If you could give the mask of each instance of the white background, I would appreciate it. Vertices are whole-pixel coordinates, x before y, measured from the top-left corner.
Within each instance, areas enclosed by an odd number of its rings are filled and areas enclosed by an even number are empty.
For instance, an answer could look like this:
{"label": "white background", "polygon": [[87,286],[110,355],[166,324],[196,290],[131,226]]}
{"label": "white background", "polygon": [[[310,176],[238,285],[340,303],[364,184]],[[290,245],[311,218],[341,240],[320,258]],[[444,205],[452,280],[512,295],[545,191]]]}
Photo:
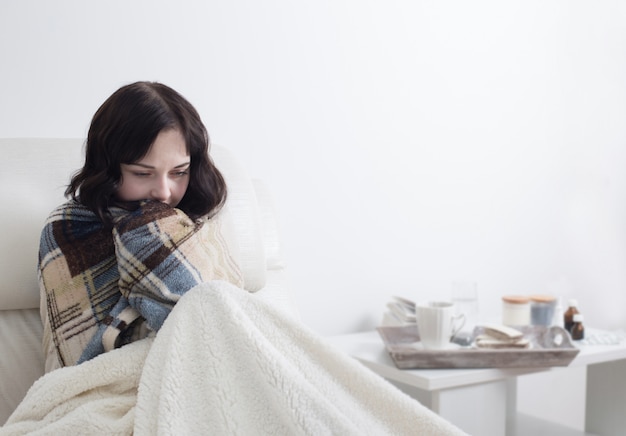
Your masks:
{"label": "white background", "polygon": [[477,281],[483,315],[498,317],[502,294],[552,293],[565,299],[577,297],[588,324],[613,329],[626,327],[626,7],[623,1],[451,1],[337,0],[139,1],[1,0],[0,5],[0,137],[83,137],[95,110],[119,86],[137,80],[157,80],[176,88],[198,108],[214,142],[231,148],[254,176],[265,180],[275,196],[291,279],[304,322],[324,336],[373,328],[380,322],[386,301],[395,293],[416,299],[447,298],[453,280]]}

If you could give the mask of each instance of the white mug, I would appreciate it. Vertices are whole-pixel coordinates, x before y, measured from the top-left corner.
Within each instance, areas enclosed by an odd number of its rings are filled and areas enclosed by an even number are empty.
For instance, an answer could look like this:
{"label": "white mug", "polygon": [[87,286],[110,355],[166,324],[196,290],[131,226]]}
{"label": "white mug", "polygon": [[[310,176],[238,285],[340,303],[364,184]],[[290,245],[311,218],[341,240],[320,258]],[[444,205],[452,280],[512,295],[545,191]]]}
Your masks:
{"label": "white mug", "polygon": [[463,326],[465,322],[465,314],[456,314],[454,302],[433,301],[429,302],[416,304],[416,314],[418,331],[422,345],[426,349],[444,349],[448,347],[452,338]]}

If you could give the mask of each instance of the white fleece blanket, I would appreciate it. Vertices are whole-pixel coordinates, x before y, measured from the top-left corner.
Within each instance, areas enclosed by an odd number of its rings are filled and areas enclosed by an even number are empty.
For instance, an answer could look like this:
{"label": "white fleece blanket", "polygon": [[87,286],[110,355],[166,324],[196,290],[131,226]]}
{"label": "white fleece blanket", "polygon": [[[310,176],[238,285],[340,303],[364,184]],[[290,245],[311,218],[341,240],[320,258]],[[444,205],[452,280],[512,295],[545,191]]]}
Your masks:
{"label": "white fleece blanket", "polygon": [[124,434],[147,435],[165,434],[268,435],[456,435],[462,432],[388,383],[353,359],[330,346],[296,320],[255,297],[225,282],[211,282],[192,289],[178,302],[155,339],[146,339],[101,355],[80,365],[55,370],[39,379],[0,431],[0,435],[35,434]]}

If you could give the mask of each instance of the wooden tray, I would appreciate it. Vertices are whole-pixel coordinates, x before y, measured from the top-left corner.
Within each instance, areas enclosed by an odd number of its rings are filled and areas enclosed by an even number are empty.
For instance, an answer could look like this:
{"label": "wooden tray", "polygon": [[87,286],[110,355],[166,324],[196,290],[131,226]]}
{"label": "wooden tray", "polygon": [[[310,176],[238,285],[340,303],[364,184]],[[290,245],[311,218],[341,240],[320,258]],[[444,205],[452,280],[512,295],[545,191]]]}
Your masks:
{"label": "wooden tray", "polygon": [[[403,369],[428,368],[504,368],[527,367],[566,366],[575,358],[579,351],[572,343],[569,335],[562,327],[529,326],[517,327],[531,343],[530,347],[526,349],[480,349],[472,346],[464,347],[459,346],[444,350],[424,350],[421,345],[417,328],[414,324],[400,327],[378,327],[378,331],[383,340],[388,351],[398,368]],[[482,328],[476,327],[473,333],[474,337],[482,333]]]}

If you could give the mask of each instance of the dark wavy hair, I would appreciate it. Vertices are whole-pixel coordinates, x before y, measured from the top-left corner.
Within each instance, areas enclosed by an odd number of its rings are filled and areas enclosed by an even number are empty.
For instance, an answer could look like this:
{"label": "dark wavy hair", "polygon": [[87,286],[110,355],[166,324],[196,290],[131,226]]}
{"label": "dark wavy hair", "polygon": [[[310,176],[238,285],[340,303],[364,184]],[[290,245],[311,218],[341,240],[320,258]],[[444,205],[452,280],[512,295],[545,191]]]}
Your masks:
{"label": "dark wavy hair", "polygon": [[137,162],[147,153],[160,131],[177,128],[183,135],[190,158],[190,181],[186,192],[177,207],[194,219],[216,213],[226,201],[227,191],[225,180],[209,156],[209,135],[197,111],[184,97],[168,86],[154,82],[136,82],[122,87],[112,94],[95,113],[90,126],[85,146],[85,162],[83,168],[73,176],[65,194],[81,203],[97,214],[105,224],[112,225],[108,208],[117,205],[116,193],[121,180],[121,165]]}

